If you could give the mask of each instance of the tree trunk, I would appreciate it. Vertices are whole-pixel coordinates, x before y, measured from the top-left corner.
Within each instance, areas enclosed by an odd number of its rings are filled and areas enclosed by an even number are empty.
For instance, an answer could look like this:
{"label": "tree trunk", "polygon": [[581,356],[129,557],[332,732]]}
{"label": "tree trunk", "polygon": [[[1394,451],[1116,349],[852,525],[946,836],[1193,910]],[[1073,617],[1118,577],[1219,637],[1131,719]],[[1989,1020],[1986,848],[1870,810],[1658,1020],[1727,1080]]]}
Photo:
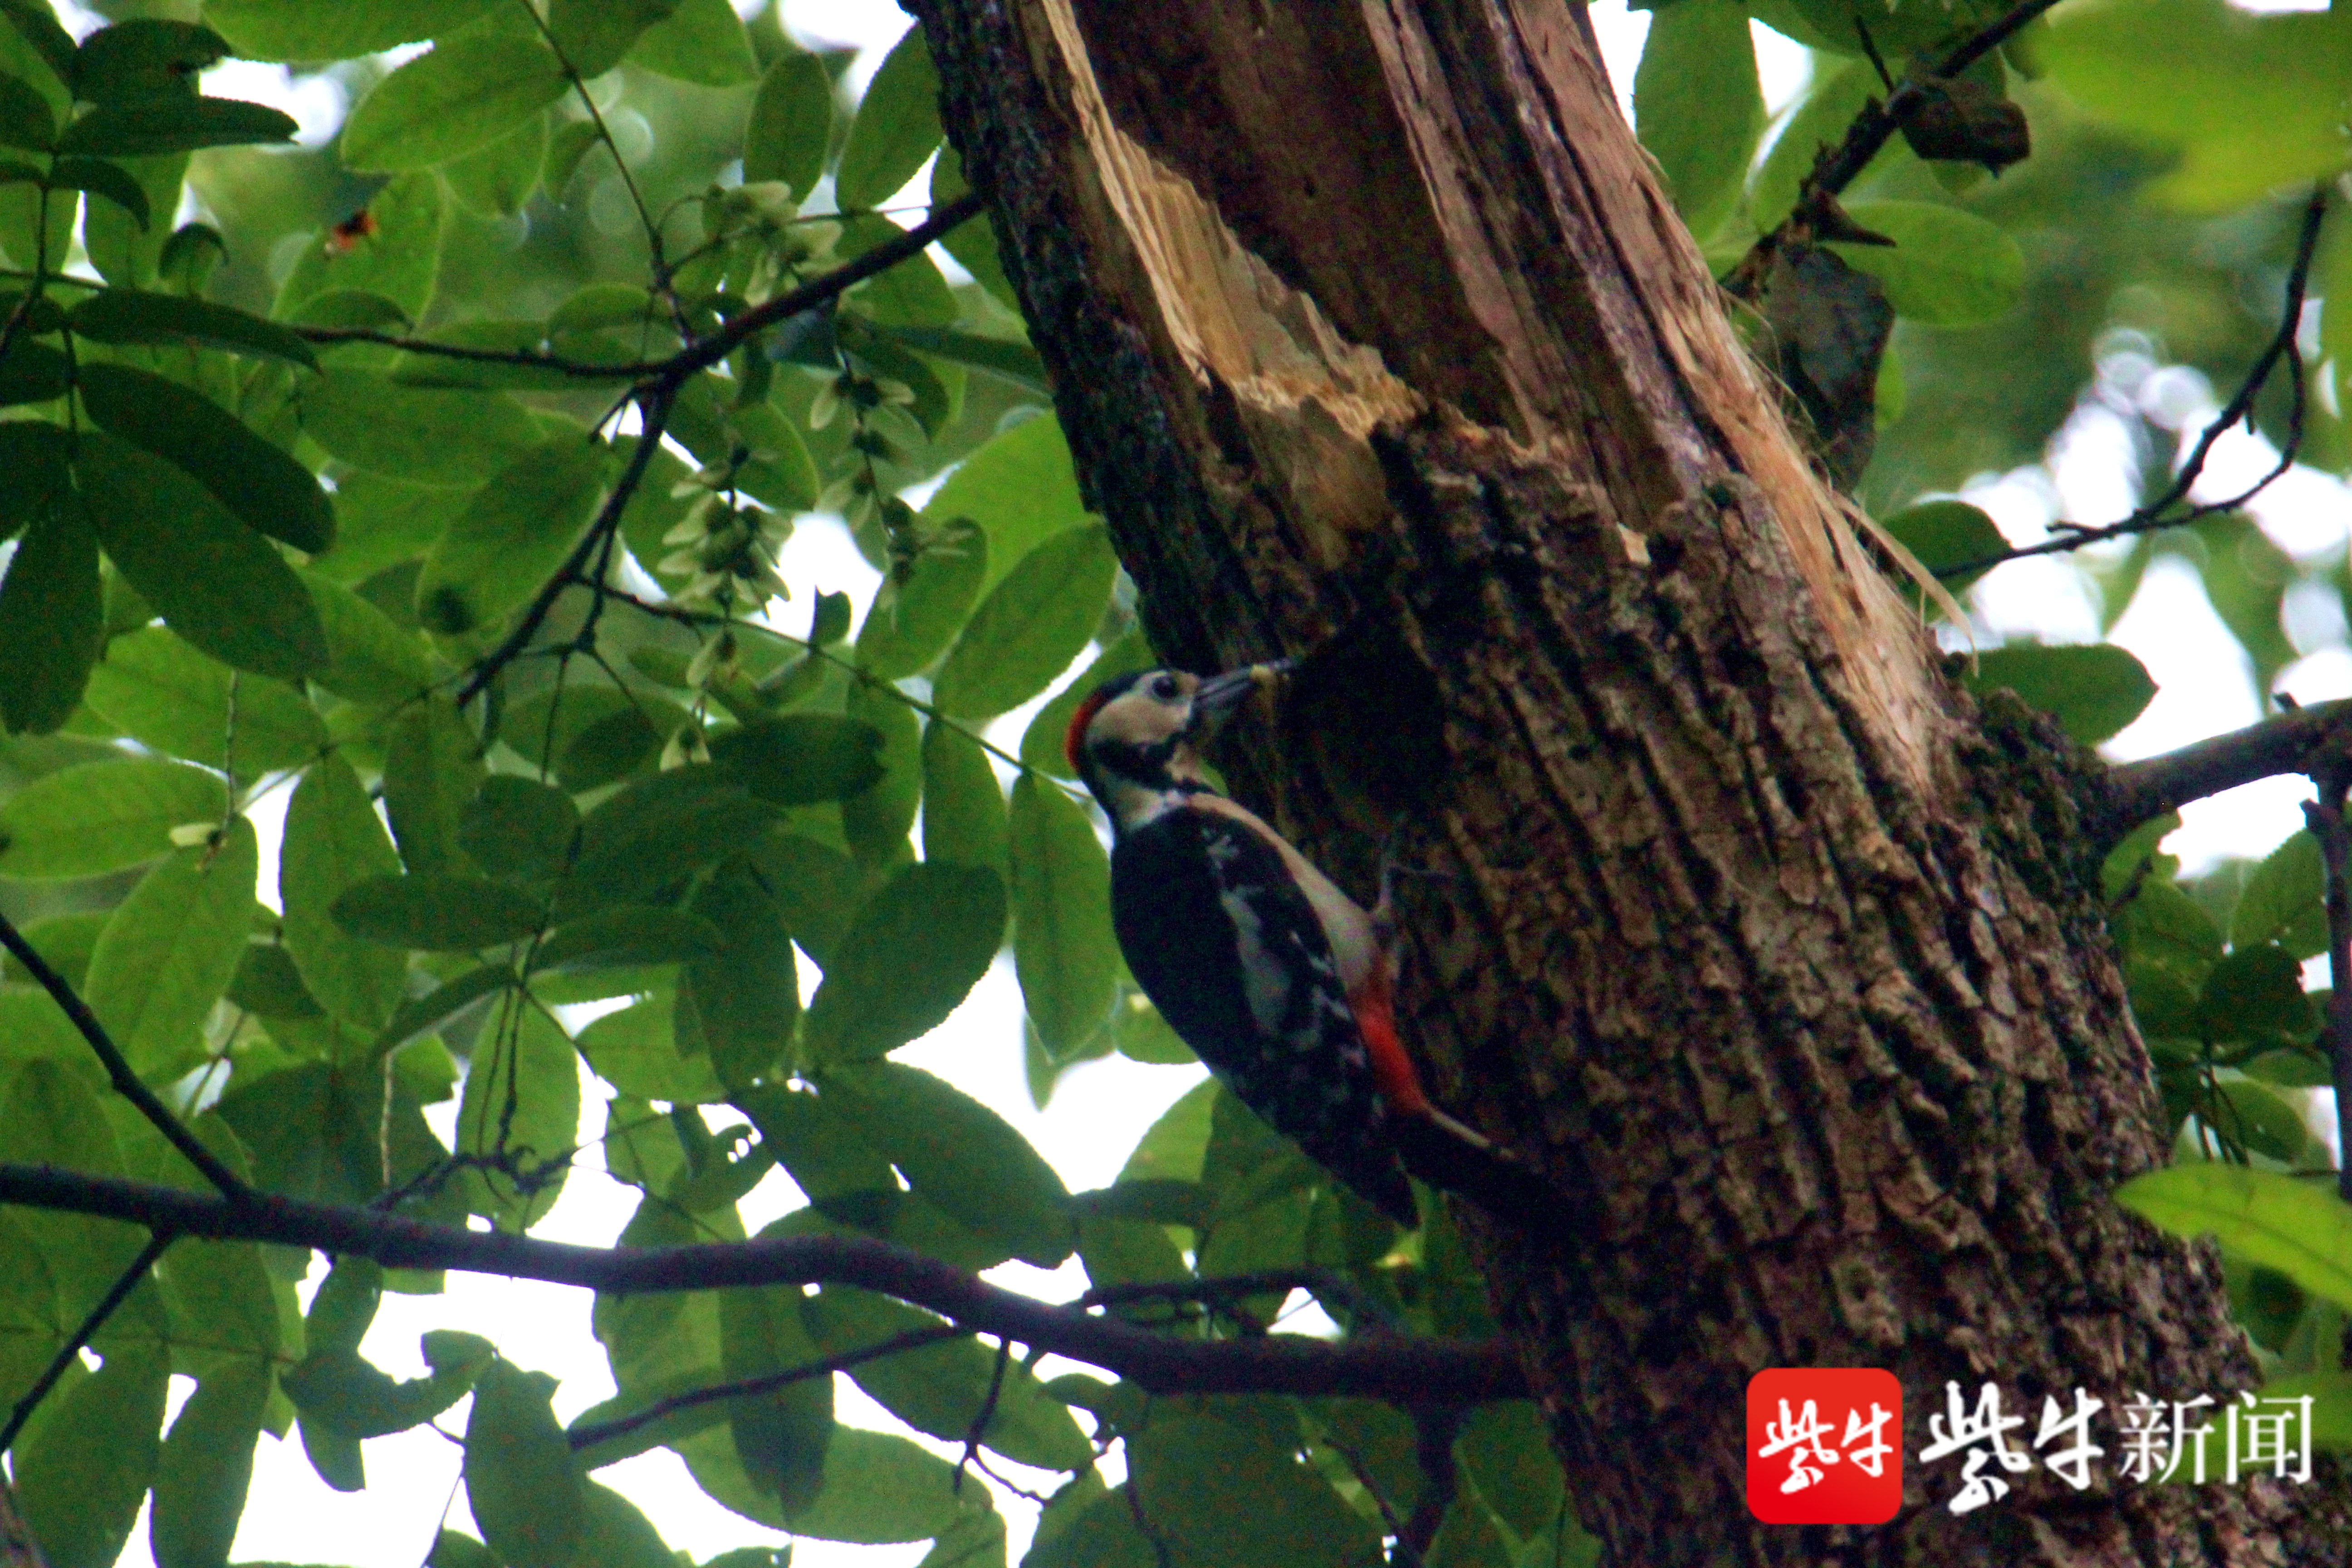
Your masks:
{"label": "tree trunk", "polygon": [[[2136,1488],[2105,1462],[2079,1494],[2038,1465],[2002,1503],[1956,1518],[1958,1460],[1915,1462],[1950,1379],[2034,1417],[2045,1395],[2226,1399],[2258,1381],[2209,1251],[2168,1242],[2109,1203],[2113,1186],[2163,1159],[2157,1099],[2105,929],[2066,745],[2021,714],[1978,716],[1797,447],[1619,112],[1580,9],[1553,1],[923,0],[950,132],[995,217],[1085,479],[1136,582],[1154,646],[1192,668],[1312,653],[1283,735],[1247,733],[1227,757],[1233,782],[1361,890],[1381,835],[1402,819],[1402,856],[1454,874],[1407,897],[1406,1036],[1454,1109],[1538,1164],[1573,1201],[1567,1239],[1478,1235],[1496,1314],[1520,1348],[1582,1516],[1618,1563],[2257,1563],[2338,1562],[2347,1496],[2337,1481]],[[1878,1529],[1759,1526],[1744,1506],[1745,1384],[1761,1367],[1891,1367],[1906,1401],[1905,1510]]]}

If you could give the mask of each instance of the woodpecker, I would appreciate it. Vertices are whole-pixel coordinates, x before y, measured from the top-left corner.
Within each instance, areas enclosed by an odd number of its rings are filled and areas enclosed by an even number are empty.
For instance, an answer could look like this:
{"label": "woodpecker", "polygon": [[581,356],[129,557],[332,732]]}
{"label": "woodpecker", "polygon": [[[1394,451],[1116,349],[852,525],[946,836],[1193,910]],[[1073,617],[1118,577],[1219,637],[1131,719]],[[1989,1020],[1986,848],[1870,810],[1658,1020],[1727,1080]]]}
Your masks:
{"label": "woodpecker", "polygon": [[1116,678],[1097,689],[1076,710],[1065,740],[1067,759],[1112,822],[1111,901],[1116,937],[1136,979],[1173,1029],[1245,1105],[1402,1227],[1419,1223],[1407,1171],[1514,1224],[1538,1224],[1559,1205],[1549,1186],[1431,1101],[1395,1032],[1384,910],[1364,910],[1259,817],[1208,784],[1198,751],[1209,721],[1279,679],[1287,664],[1260,664],[1206,679],[1164,668]]}

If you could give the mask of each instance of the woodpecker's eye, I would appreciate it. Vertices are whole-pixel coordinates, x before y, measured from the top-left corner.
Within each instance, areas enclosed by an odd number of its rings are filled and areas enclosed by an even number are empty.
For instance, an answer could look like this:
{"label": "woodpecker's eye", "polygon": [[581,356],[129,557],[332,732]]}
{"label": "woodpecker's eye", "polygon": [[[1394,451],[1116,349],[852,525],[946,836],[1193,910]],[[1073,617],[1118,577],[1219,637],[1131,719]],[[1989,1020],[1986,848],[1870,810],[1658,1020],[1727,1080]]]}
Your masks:
{"label": "woodpecker's eye", "polygon": [[1151,682],[1151,694],[1157,700],[1164,701],[1173,701],[1180,694],[1181,689],[1179,680],[1171,674],[1162,673]]}

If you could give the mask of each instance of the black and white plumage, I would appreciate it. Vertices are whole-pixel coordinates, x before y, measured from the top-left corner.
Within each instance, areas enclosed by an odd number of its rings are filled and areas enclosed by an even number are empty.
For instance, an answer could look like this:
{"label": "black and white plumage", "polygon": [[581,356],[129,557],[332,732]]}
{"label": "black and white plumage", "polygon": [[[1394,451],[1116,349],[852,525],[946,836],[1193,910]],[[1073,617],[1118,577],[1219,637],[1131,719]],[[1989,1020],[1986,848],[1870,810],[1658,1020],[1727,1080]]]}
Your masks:
{"label": "black and white plumage", "polygon": [[1408,1172],[1523,1223],[1530,1207],[1550,1207],[1550,1190],[1481,1136],[1433,1106],[1394,1031],[1388,957],[1375,921],[1264,821],[1209,786],[1201,769],[1197,745],[1209,720],[1278,678],[1282,666],[1257,666],[1204,680],[1176,670],[1151,670],[1109,681],[1080,705],[1066,739],[1069,759],[1112,821],[1111,900],[1115,931],[1131,972],[1172,1028],[1234,1093],[1277,1131],[1401,1226],[1418,1223]]}

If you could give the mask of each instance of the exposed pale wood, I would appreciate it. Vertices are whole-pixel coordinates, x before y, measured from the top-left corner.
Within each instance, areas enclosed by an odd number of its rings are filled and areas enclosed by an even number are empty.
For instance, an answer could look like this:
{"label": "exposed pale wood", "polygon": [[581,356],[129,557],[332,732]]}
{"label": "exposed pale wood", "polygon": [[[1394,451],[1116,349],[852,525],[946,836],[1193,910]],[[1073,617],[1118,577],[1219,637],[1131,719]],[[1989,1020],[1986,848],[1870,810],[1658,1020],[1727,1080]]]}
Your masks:
{"label": "exposed pale wood", "polygon": [[1580,1221],[1559,1241],[1478,1236],[1498,1316],[1521,1346],[1582,1512],[1623,1563],[1955,1563],[2112,1568],[2334,1562],[2348,1503],[2343,1486],[2068,1489],[2038,1470],[1998,1510],[1955,1520],[1948,1468],[1910,1477],[1904,1519],[1881,1531],[1786,1531],[1754,1525],[1742,1505],[1742,1389],[1767,1364],[1886,1364],[1904,1381],[1915,1447],[1947,1381],[1999,1381],[2014,1402],[2084,1385],[2116,1405],[2133,1388],[2223,1396],[2256,1379],[2209,1255],[2160,1238],[2107,1201],[2112,1185],[2164,1157],[2147,1056],[2127,1018],[2077,805],[2084,785],[2063,738],[2007,710],[1986,723],[1942,672],[1794,445],[1621,119],[1575,12],[1550,0],[925,0],[951,132],[995,211],[1085,479],[1110,523],[1157,647],[1200,669],[1281,652],[1312,657],[1284,735],[1243,735],[1227,775],[1328,866],[1360,871],[1389,823],[1406,823],[1405,853],[1457,873],[1408,892],[1402,1020],[1452,1104],[1552,1175]]}

